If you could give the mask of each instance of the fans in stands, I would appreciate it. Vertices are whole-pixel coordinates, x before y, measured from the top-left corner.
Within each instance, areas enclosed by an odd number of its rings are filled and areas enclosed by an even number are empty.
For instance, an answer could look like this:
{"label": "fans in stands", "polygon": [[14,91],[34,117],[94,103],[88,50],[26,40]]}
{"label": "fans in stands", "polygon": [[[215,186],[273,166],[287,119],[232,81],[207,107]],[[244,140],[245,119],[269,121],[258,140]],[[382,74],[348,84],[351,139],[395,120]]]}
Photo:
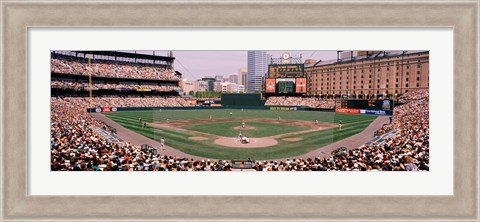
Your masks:
{"label": "fans in stands", "polygon": [[309,98],[299,97],[294,97],[276,96],[272,96],[267,99],[265,105],[270,106],[304,106],[314,108],[334,108],[335,104],[335,100],[333,99],[322,99],[310,97]]}
{"label": "fans in stands", "polygon": [[[177,86],[170,86],[148,85],[124,84],[102,83],[95,83],[91,85],[93,89],[117,90],[147,90],[163,92],[178,90],[182,89]],[[85,82],[61,81],[51,81],[51,88],[72,89],[80,91],[85,90],[89,90],[89,83]]]}
{"label": "fans in stands", "polygon": [[[180,107],[193,106],[184,99],[179,97],[124,97],[112,96],[110,97],[92,97],[92,108],[97,107]],[[87,108],[90,103],[90,99],[87,97],[67,97],[62,100],[67,103],[81,104],[81,107]]]}
{"label": "fans in stands", "polygon": [[[161,66],[157,66],[145,64],[132,63],[124,62],[124,63],[116,61],[116,62],[104,60],[93,60],[91,74],[94,76],[104,77],[121,78],[143,79],[166,80],[173,80],[177,81],[180,80],[173,69]],[[86,59],[66,56],[56,56],[60,58],[51,58],[51,72],[66,74],[81,75],[88,75],[88,65]]]}

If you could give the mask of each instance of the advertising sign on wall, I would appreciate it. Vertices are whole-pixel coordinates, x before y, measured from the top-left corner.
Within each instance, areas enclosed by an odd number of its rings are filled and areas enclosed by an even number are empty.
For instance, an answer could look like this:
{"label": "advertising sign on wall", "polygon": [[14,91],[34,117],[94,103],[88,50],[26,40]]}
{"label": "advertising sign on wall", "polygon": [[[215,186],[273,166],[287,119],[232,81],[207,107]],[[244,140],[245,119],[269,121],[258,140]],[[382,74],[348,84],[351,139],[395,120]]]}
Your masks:
{"label": "advertising sign on wall", "polygon": [[306,78],[297,78],[296,81],[296,93],[306,93],[307,89],[306,91],[307,87],[306,82]]}
{"label": "advertising sign on wall", "polygon": [[276,84],[275,79],[266,79],[266,84],[265,89],[266,87],[266,93],[275,93],[276,89],[274,88],[276,88]]}
{"label": "advertising sign on wall", "polygon": [[335,111],[337,113],[355,114],[360,114],[360,109],[352,108],[336,108]]}

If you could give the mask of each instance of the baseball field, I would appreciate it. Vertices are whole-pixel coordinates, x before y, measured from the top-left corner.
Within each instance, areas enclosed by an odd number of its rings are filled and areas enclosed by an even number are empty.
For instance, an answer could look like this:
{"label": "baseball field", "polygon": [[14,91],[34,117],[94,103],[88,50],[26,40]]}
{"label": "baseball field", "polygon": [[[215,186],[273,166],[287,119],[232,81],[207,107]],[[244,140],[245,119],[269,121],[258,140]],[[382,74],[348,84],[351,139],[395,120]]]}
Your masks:
{"label": "baseball field", "polygon": [[[287,158],[300,155],[351,136],[363,131],[367,126],[375,120],[376,116],[362,115],[340,114],[332,112],[304,111],[289,111],[234,109],[210,109],[208,110],[178,110],[136,111],[103,113],[109,118],[124,127],[151,139],[158,141],[163,137],[167,141],[167,145],[186,153],[196,156],[215,159],[255,159],[259,160]],[[239,133],[248,137],[251,142],[243,145],[239,140]],[[342,121],[341,130],[338,124]],[[146,127],[141,123],[146,122]]]}

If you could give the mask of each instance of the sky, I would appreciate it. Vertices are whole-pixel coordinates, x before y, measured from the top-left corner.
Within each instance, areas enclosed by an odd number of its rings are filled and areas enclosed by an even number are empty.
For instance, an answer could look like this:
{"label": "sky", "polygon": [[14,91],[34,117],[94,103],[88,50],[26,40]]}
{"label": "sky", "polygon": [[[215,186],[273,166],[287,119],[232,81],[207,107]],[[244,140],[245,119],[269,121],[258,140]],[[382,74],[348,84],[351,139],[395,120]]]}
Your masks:
{"label": "sky", "polygon": [[[197,80],[207,76],[223,75],[226,76],[237,73],[239,68],[247,68],[247,51],[173,51],[173,55],[175,58],[174,65],[174,69],[182,73],[184,79],[191,80]],[[273,58],[280,58],[284,52],[289,52],[291,57],[299,57],[301,54],[303,60],[308,59],[322,60],[324,61],[334,59],[336,59],[336,51],[297,51],[280,50],[276,51],[267,51],[267,53],[272,55]],[[167,51],[136,51],[136,53],[147,54],[153,54],[163,56],[167,56]]]}

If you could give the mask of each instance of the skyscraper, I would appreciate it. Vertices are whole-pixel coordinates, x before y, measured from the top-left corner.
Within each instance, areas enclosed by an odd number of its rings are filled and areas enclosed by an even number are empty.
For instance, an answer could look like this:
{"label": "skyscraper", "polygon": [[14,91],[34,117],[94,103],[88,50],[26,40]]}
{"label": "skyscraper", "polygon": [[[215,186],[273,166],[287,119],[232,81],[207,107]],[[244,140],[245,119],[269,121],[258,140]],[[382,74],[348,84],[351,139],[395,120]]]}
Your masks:
{"label": "skyscraper", "polygon": [[241,85],[246,86],[247,84],[246,85],[247,77],[247,68],[240,68],[238,71],[238,84]]}
{"label": "skyscraper", "polygon": [[265,75],[267,71],[268,65],[268,59],[267,52],[265,51],[248,51],[248,67],[247,82],[248,92],[261,91],[262,87],[262,80]]}

